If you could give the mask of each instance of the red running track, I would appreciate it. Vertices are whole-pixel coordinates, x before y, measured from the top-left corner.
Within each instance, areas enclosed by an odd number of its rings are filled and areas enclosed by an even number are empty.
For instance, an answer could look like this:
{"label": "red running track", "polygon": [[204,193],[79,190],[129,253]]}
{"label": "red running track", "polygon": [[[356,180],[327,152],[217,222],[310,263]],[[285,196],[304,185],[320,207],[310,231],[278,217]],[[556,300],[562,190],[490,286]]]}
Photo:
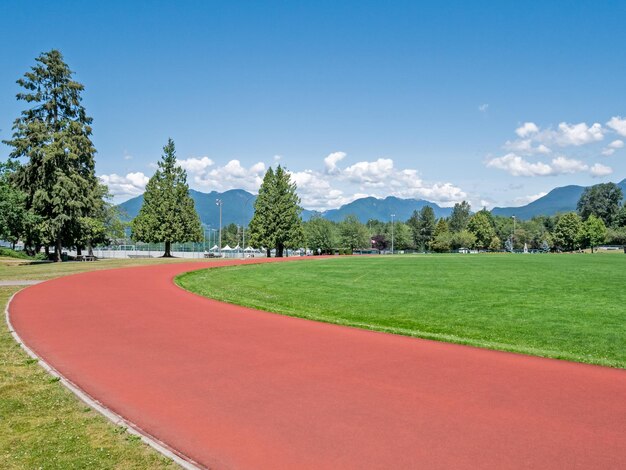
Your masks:
{"label": "red running track", "polygon": [[53,280],[22,290],[9,307],[12,324],[25,343],[68,379],[120,415],[187,456],[210,468],[277,469],[399,468],[496,469],[592,469],[626,468],[626,371],[499,352],[359,330],[266,313],[212,301],[183,291],[171,282],[176,274],[208,266],[200,262],[92,272]]}

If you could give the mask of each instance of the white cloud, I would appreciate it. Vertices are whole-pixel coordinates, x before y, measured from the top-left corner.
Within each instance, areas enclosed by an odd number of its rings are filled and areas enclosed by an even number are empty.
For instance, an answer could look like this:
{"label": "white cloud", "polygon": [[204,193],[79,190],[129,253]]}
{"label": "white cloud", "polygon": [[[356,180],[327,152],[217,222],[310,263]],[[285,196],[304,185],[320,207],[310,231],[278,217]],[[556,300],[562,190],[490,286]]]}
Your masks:
{"label": "white cloud", "polygon": [[102,183],[108,186],[109,190],[113,197],[122,197],[129,196],[133,197],[142,194],[149,179],[143,172],[133,172],[124,176],[115,174],[103,175],[98,176]]}
{"label": "white cloud", "polygon": [[596,177],[600,177],[609,175],[613,173],[613,169],[612,168],[599,163],[595,163],[590,169],[590,172],[592,176]]}
{"label": "white cloud", "polygon": [[560,147],[580,146],[602,141],[606,132],[600,123],[594,123],[591,126],[585,123],[570,124],[566,122],[562,122],[558,124],[557,129],[540,129],[534,122],[525,122],[522,126],[518,127],[515,131],[519,139],[511,141],[506,141],[503,147],[507,151],[516,153],[522,155],[545,154],[552,152],[549,146],[556,145]]}
{"label": "white cloud", "polygon": [[610,119],[606,124],[610,128],[618,134],[626,137],[626,119],[619,116],[615,116]]}
{"label": "white cloud", "polygon": [[489,104],[485,103],[478,106],[478,109],[479,111],[484,113],[485,112],[488,110]]}
{"label": "white cloud", "polygon": [[486,162],[487,167],[504,170],[514,176],[544,176],[552,174],[552,168],[548,165],[542,162],[532,163],[527,161],[520,156],[513,153],[509,153],[501,157],[494,158]]}
{"label": "white cloud", "polygon": [[510,153],[500,157],[492,158],[485,163],[487,167],[503,170],[514,176],[549,176],[578,173],[586,171],[590,171],[592,175],[598,176],[596,173],[604,171],[607,167],[597,164],[592,167],[579,160],[572,159],[562,156],[555,157],[549,163],[541,162],[531,162],[518,155]]}
{"label": "white cloud", "polygon": [[[383,157],[373,161],[359,161],[344,168],[338,165],[347,155],[343,152],[333,152],[323,159],[323,166],[319,169],[308,169],[301,171],[290,171],[293,180],[297,185],[303,207],[308,209],[325,210],[339,207],[356,199],[367,196],[380,197],[394,196],[402,198],[422,198],[448,207],[469,197],[461,188],[449,182],[425,182],[416,169],[396,168],[392,159]],[[179,160],[180,165],[187,171],[189,184],[192,188],[204,191],[223,191],[231,189],[242,189],[256,193],[261,184],[267,167],[265,163],[259,162],[249,166],[243,166],[239,160],[234,159],[222,166],[217,166],[208,156]],[[134,196],[142,193],[149,178],[142,173],[129,173],[125,177],[114,174],[101,176],[102,181],[110,186],[112,192],[117,196]]]}
{"label": "white cloud", "polygon": [[222,191],[235,188],[249,191],[256,192],[262,181],[267,166],[263,162],[259,162],[247,168],[241,165],[240,161],[235,159],[228,162],[226,165],[215,167],[212,161],[207,158],[210,164],[206,160],[202,161],[197,161],[187,165],[187,170],[192,182],[196,185],[203,189]]}
{"label": "white cloud", "polygon": [[205,156],[200,158],[190,158],[177,161],[183,169],[190,173],[197,173],[202,171],[209,167],[214,165],[214,161]]}
{"label": "white cloud", "polygon": [[552,164],[553,174],[570,174],[588,170],[588,167],[589,166],[578,160],[570,159],[560,156],[552,160]]}
{"label": "white cloud", "polygon": [[541,192],[536,194],[515,198],[514,203],[519,206],[526,205],[546,195],[548,193],[546,192]]}
{"label": "white cloud", "polygon": [[509,141],[505,142],[504,149],[511,152],[520,153],[525,155],[542,154],[547,154],[551,153],[551,149],[542,143],[534,147],[531,139],[517,139],[519,140]]}
{"label": "white cloud", "polygon": [[333,152],[327,156],[324,160],[325,170],[327,174],[332,174],[337,172],[337,163],[346,157],[346,152]]}
{"label": "white cloud", "polygon": [[375,187],[380,187],[385,185],[388,177],[393,170],[393,160],[386,158],[381,158],[373,162],[359,162],[346,168],[342,171],[342,175],[353,182],[364,186]]}
{"label": "white cloud", "polygon": [[300,172],[290,172],[292,179],[296,184],[298,189],[297,192],[301,199],[302,206],[308,209],[321,210],[337,207],[352,201],[355,197],[346,196],[342,190],[333,188],[330,181],[323,174],[310,170],[305,170]]}
{"label": "white cloud", "polygon": [[292,176],[298,187],[298,191],[304,207],[323,210],[340,206],[361,197],[371,196],[378,197],[394,196],[404,198],[423,198],[445,206],[453,204],[467,198],[467,194],[459,188],[450,183],[444,182],[427,183],[423,181],[416,169],[395,169],[393,160],[388,158],[381,158],[374,161],[361,161],[342,169],[336,163],[346,157],[345,153],[339,156],[332,154],[333,158],[324,160],[325,166],[324,171],[307,170],[299,172],[291,172]]}
{"label": "white cloud", "polygon": [[621,140],[614,140],[606,147],[601,151],[602,155],[609,156],[614,154],[617,149],[620,149],[624,147],[624,142]]}
{"label": "white cloud", "polygon": [[589,127],[586,123],[570,124],[563,122],[558,125],[558,131],[547,131],[546,135],[549,140],[553,140],[559,145],[563,147],[568,146],[579,146],[603,140],[605,132],[600,123],[595,123]]}
{"label": "white cloud", "polygon": [[540,131],[538,127],[535,123],[531,122],[525,122],[522,126],[518,127],[515,131],[518,136],[522,138],[524,138],[536,133]]}

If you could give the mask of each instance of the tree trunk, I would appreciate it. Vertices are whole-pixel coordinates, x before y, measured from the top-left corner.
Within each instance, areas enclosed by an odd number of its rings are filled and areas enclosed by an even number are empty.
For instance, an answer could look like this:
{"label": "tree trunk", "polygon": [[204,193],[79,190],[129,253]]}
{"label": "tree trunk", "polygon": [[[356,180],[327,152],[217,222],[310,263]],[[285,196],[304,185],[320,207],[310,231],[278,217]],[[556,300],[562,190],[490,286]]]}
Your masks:
{"label": "tree trunk", "polygon": [[44,248],[45,253],[46,257],[47,260],[51,259],[50,258],[49,246],[47,244]]}
{"label": "tree trunk", "polygon": [[12,241],[12,250],[15,250],[16,242],[17,241]]}
{"label": "tree trunk", "polygon": [[90,242],[90,244],[88,244],[88,254],[89,256],[93,256],[93,247]]}
{"label": "tree trunk", "polygon": [[172,257],[171,250],[171,241],[165,241],[165,252],[163,256],[164,258],[168,258]]}
{"label": "tree trunk", "polygon": [[266,254],[267,258],[270,258],[271,256],[271,251],[268,247],[268,249],[266,249]]}
{"label": "tree trunk", "polygon": [[59,238],[56,240],[55,251],[55,261],[57,262],[61,262],[62,260],[61,254],[62,250],[62,243],[61,238]]}
{"label": "tree trunk", "polygon": [[284,245],[280,244],[277,244],[276,249],[276,256],[277,258],[281,258],[283,257]]}
{"label": "tree trunk", "polygon": [[82,254],[82,248],[81,246],[77,246],[76,250],[77,252],[77,256],[81,256]]}

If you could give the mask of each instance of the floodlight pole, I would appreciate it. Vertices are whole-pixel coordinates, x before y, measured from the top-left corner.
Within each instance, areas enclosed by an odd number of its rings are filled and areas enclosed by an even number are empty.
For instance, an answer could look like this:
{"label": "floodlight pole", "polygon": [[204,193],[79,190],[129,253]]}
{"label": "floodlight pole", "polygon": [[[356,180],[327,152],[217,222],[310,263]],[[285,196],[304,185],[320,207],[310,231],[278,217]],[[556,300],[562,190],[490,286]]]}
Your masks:
{"label": "floodlight pole", "polygon": [[219,251],[220,257],[222,253],[222,211],[223,201],[220,199],[216,199],[216,203],[219,207],[219,246],[218,244]]}
{"label": "floodlight pole", "polygon": [[394,252],[394,220],[395,214],[391,214],[392,224],[392,242],[391,253],[393,256]]}
{"label": "floodlight pole", "polygon": [[514,215],[512,216],[513,222],[513,231],[511,237],[511,247],[513,253],[514,251],[514,239],[516,227],[516,216]]}

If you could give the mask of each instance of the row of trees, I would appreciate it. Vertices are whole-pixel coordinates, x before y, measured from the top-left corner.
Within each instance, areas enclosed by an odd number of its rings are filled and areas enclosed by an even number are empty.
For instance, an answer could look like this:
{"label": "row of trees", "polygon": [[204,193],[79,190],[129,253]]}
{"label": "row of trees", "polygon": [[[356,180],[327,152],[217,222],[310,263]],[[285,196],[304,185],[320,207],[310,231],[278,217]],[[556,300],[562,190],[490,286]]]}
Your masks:
{"label": "row of trees", "polygon": [[[50,245],[55,247],[55,259],[60,262],[63,247],[75,247],[78,253],[85,247],[108,243],[110,239],[123,237],[125,229],[115,208],[109,201],[108,190],[95,176],[95,148],[91,140],[92,121],[82,104],[83,85],[73,79],[73,74],[58,50],[51,50],[36,57],[36,65],[17,82],[24,90],[17,94],[17,99],[29,105],[14,122],[12,139],[3,142],[12,148],[8,163],[0,164],[0,239],[11,241],[14,245],[21,239],[29,251],[38,253],[43,246],[47,255]],[[169,139],[155,173],[148,182],[139,214],[130,224],[132,239],[152,243],[164,242],[166,258],[171,256],[172,242],[202,241],[203,231],[193,201],[189,195],[186,172],[177,164],[173,139]],[[278,256],[282,256],[285,248],[302,246],[304,239],[296,187],[285,170],[279,166],[276,170],[270,169],[265,176],[255,207],[255,214],[250,226],[250,243],[258,247],[275,248]]]}
{"label": "row of trees", "polygon": [[[82,105],[83,85],[73,80],[73,74],[57,49],[39,55],[34,66],[17,83],[24,89],[16,97],[29,105],[14,122],[12,139],[3,142],[12,148],[8,164],[0,164],[0,238],[15,243],[21,239],[32,252],[54,245],[56,260],[60,261],[62,247],[75,247],[78,252],[123,236],[124,227],[115,208],[108,200],[108,189],[99,183],[95,175],[95,149],[91,139],[93,122]],[[512,218],[496,217],[484,209],[472,214],[470,204],[464,201],[455,205],[450,217],[437,220],[432,207],[426,206],[406,220],[393,223],[371,220],[363,224],[353,215],[338,224],[316,217],[303,225],[297,188],[287,171],[280,166],[267,171],[261,186],[248,232],[250,245],[276,251],[276,256],[281,257],[286,249],[306,246],[320,252],[329,253],[340,247],[351,250],[367,248],[388,249],[392,242],[397,250],[446,251],[461,247],[495,250],[513,250],[525,245],[535,249],[571,250],[582,247],[593,247],[607,240],[616,244],[626,244],[626,210],[621,189],[612,183],[596,185],[586,189],[578,203],[577,212],[516,222]],[[171,245],[175,242],[201,241],[203,237],[201,223],[188,190],[186,172],[177,164],[174,142],[169,138],[157,170],[147,184],[141,211],[131,223],[132,238],[137,241],[165,244],[165,256],[171,256]]]}
{"label": "row of trees", "polygon": [[352,215],[337,224],[318,217],[304,224],[307,246],[325,253],[333,252],[336,248],[365,249],[373,248],[381,250],[389,249],[393,238],[394,249],[445,252],[463,247],[495,251],[504,249],[508,251],[519,250],[526,246],[530,249],[546,251],[570,251],[581,248],[593,248],[603,243],[626,245],[626,206],[622,203],[623,197],[620,187],[612,183],[594,185],[584,191],[578,203],[577,211],[553,216],[539,216],[527,221],[516,220],[512,217],[493,216],[490,212],[484,209],[472,214],[470,204],[464,201],[455,205],[449,217],[436,219],[433,209],[427,205],[415,213],[405,222],[382,222],[374,219],[362,224]]}

